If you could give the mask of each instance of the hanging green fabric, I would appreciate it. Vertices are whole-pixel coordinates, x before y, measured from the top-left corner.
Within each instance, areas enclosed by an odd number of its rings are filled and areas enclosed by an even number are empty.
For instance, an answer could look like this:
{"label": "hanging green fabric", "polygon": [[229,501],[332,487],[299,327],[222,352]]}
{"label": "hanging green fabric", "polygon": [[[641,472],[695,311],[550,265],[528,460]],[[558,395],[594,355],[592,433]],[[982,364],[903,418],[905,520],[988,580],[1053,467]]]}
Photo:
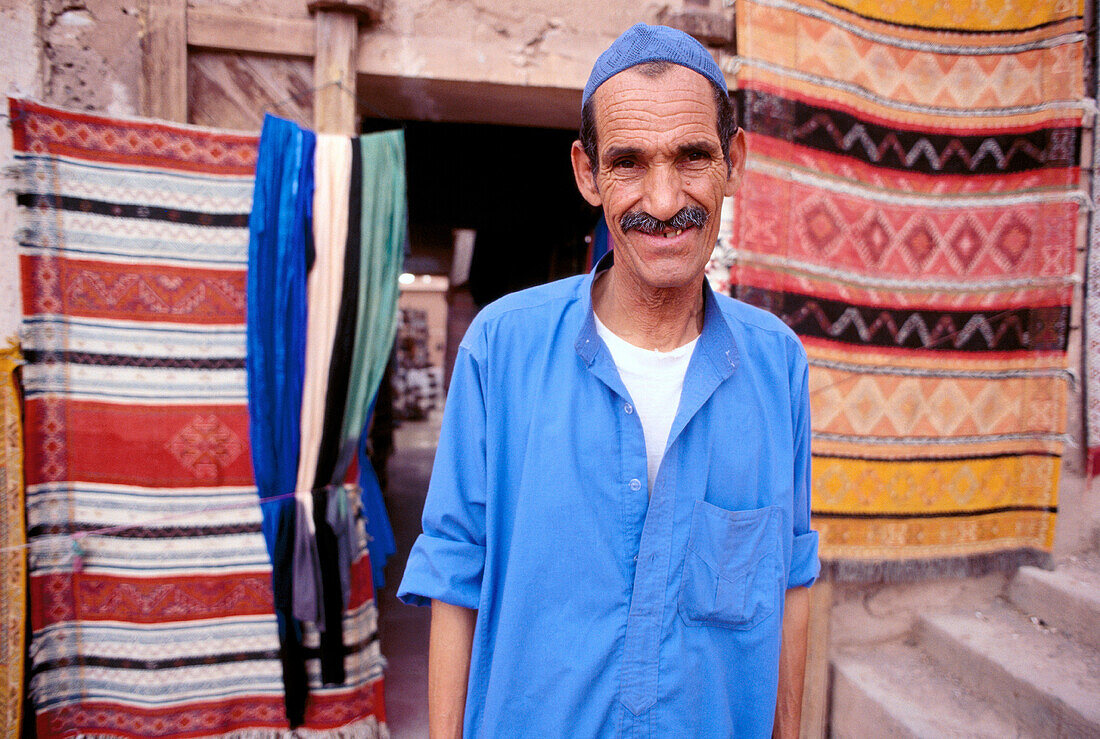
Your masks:
{"label": "hanging green fabric", "polygon": [[339,459],[332,482],[341,482],[356,451],[357,443],[366,423],[369,405],[379,385],[394,342],[397,320],[398,278],[403,261],[407,233],[406,162],[403,131],[396,130],[362,135],[359,139],[362,168],[361,255],[356,331],[347,402],[341,436],[342,441]]}

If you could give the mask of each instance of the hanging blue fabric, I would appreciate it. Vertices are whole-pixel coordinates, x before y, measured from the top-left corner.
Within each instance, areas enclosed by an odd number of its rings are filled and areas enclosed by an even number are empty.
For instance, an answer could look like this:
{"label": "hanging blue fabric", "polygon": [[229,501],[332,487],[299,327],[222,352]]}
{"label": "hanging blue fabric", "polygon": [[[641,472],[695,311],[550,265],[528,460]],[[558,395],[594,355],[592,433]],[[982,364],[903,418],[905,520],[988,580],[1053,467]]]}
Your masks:
{"label": "hanging blue fabric", "polygon": [[290,568],[295,517],[294,493],[297,473],[306,329],[306,274],[312,236],[313,164],[314,135],[291,122],[267,115],[261,130],[251,215],[247,285],[247,348],[246,371],[253,470],[261,505],[263,535],[272,564],[272,582],[285,692],[284,700],[288,722],[293,729],[303,723],[308,688],[301,631],[291,615],[292,582]]}
{"label": "hanging blue fabric", "polygon": [[[250,224],[249,261],[247,284],[247,356],[246,367],[249,397],[250,437],[254,475],[261,501],[294,492],[299,442],[300,409],[306,326],[306,254],[310,238],[313,183],[312,159],[315,135],[291,122],[267,114],[261,132]],[[274,501],[263,506],[263,531],[270,556],[274,557],[278,519],[293,500]]]}
{"label": "hanging blue fabric", "polygon": [[358,447],[359,481],[363,514],[367,536],[367,546],[370,557],[373,581],[376,591],[385,586],[384,569],[388,558],[396,552],[396,544],[377,475],[366,452],[369,427],[377,397],[376,393],[367,413],[367,422],[361,435]]}

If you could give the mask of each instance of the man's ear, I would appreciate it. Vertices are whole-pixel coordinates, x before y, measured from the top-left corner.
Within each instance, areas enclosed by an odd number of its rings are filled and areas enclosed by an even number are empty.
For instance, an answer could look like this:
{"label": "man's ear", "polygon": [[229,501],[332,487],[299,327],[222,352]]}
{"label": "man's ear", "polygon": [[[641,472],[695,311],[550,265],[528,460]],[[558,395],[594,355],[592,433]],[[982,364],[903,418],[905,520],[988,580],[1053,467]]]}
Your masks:
{"label": "man's ear", "polygon": [[578,189],[583,198],[591,205],[597,207],[602,205],[602,200],[596,184],[592,166],[579,140],[575,140],[572,145],[571,152],[571,158],[574,175]]}
{"label": "man's ear", "polygon": [[738,128],[735,134],[731,137],[729,150],[730,158],[730,173],[724,191],[726,197],[733,196],[740,187],[744,175],[746,152],[746,147],[743,129]]}

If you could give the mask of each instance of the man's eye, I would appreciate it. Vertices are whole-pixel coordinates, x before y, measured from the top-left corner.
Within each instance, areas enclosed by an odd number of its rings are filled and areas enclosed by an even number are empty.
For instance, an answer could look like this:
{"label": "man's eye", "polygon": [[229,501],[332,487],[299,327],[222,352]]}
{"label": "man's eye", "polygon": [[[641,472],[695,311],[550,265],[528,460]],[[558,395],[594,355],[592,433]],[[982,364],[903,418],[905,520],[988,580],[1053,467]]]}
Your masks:
{"label": "man's eye", "polygon": [[709,160],[710,156],[707,152],[699,151],[689,153],[687,159],[692,162],[697,162]]}
{"label": "man's eye", "polygon": [[621,159],[613,162],[613,168],[620,169],[632,169],[635,165],[635,161],[628,159]]}

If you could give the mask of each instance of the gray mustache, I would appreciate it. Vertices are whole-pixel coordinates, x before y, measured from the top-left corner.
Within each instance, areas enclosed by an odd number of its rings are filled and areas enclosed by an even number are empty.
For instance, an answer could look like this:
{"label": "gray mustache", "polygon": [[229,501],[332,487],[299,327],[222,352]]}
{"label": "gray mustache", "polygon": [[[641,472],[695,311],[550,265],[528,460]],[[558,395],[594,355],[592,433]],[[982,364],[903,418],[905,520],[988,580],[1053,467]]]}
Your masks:
{"label": "gray mustache", "polygon": [[710,216],[703,208],[696,206],[688,206],[681,209],[668,220],[658,219],[643,211],[631,211],[624,214],[620,219],[620,226],[624,234],[634,229],[648,235],[660,234],[668,230],[678,230],[690,227],[703,227],[707,222]]}

